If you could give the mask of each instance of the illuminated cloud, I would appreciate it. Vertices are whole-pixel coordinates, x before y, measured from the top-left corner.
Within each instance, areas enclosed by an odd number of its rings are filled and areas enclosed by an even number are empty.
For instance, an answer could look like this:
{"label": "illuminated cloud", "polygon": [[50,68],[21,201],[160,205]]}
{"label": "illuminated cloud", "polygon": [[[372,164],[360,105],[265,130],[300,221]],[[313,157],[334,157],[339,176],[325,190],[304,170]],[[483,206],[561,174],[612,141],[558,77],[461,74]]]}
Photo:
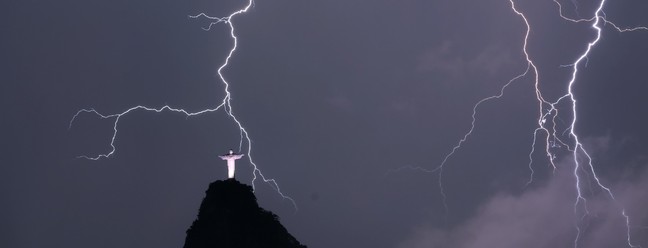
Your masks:
{"label": "illuminated cloud", "polygon": [[[414,229],[409,237],[401,243],[399,247],[415,248],[420,247],[447,247],[466,248],[489,247],[508,248],[574,247],[577,221],[583,228],[578,247],[602,248],[609,247],[623,247],[626,243],[625,219],[619,213],[619,205],[610,200],[605,192],[599,191],[589,198],[587,203],[590,214],[581,219],[583,215],[574,213],[574,198],[576,194],[573,185],[573,179],[569,168],[573,167],[572,161],[568,159],[558,164],[560,168],[545,185],[526,191],[519,195],[503,192],[494,196],[481,206],[475,215],[451,229],[434,227],[428,224],[424,224]],[[631,207],[625,210],[633,221],[646,222],[648,214],[645,210],[648,204],[648,172],[644,172],[639,178],[631,182],[618,182],[612,187],[621,205]],[[630,223],[632,233],[642,232],[641,223]],[[646,238],[639,235],[633,235],[633,243],[644,243]]]}

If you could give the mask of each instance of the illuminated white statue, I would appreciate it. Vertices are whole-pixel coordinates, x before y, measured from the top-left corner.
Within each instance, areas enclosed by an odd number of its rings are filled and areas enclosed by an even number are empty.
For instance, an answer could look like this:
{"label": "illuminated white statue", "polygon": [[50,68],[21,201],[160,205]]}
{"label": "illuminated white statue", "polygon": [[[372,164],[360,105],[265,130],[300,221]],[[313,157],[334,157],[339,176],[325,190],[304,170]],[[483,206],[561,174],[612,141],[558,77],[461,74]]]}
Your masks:
{"label": "illuminated white statue", "polygon": [[245,155],[243,154],[237,154],[233,152],[234,151],[230,149],[228,154],[222,155],[218,157],[222,158],[220,159],[227,160],[228,172],[228,178],[234,178],[235,168],[235,160],[242,158]]}

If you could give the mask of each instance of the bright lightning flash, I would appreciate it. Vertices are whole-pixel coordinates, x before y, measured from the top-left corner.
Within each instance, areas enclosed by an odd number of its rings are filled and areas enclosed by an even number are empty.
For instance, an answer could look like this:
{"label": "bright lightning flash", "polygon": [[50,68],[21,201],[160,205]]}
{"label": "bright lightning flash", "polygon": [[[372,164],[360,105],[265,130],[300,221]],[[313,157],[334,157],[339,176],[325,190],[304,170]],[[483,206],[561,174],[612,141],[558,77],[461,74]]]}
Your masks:
{"label": "bright lightning flash", "polygon": [[[439,165],[432,169],[409,166],[391,171],[396,172],[404,169],[420,171],[428,173],[439,173],[438,182],[443,200],[443,204],[447,212],[446,194],[442,182],[443,169],[447,162],[468,139],[475,130],[477,110],[484,103],[503,97],[506,88],[515,81],[527,76],[531,73],[534,79],[534,85],[538,106],[539,113],[536,127],[533,133],[533,141],[529,155],[529,163],[530,177],[527,185],[533,182],[534,172],[532,166],[534,162],[532,158],[536,150],[535,144],[540,137],[544,137],[544,152],[555,172],[557,168],[556,161],[559,157],[558,151],[563,147],[570,152],[574,162],[573,174],[577,196],[574,203],[574,211],[577,215],[580,209],[583,213],[581,220],[590,214],[587,207],[587,200],[582,191],[582,176],[579,172],[588,175],[587,180],[594,180],[596,186],[607,194],[619,210],[619,214],[625,219],[627,240],[627,247],[640,247],[632,244],[630,218],[623,207],[619,204],[610,188],[604,185],[596,174],[590,153],[585,149],[575,129],[577,122],[577,100],[573,89],[577,79],[579,69],[602,37],[603,25],[609,24],[616,32],[648,31],[648,27],[642,27],[622,28],[606,19],[604,11],[606,0],[601,0],[589,19],[575,19],[565,16],[562,11],[562,6],[558,0],[552,0],[557,4],[560,17],[566,21],[591,24],[591,28],[596,32],[596,36],[587,43],[585,51],[579,55],[570,65],[564,66],[572,68],[569,80],[566,84],[566,93],[554,100],[549,100],[544,97],[541,88],[541,82],[539,72],[527,49],[531,26],[524,13],[517,9],[514,0],[509,0],[512,11],[521,18],[526,27],[522,51],[523,51],[527,65],[526,70],[503,85],[498,94],[481,99],[473,107],[471,127],[445,157]],[[561,111],[571,112],[571,121],[567,127],[560,131],[556,121]],[[576,223],[577,234],[574,241],[574,248],[578,247],[582,231],[580,224]]]}
{"label": "bright lightning flash", "polygon": [[96,115],[103,119],[113,119],[113,133],[110,144],[111,149],[109,152],[95,156],[89,156],[83,155],[78,157],[93,160],[97,160],[110,157],[117,151],[114,143],[118,133],[118,125],[121,118],[130,113],[137,110],[158,112],[169,111],[181,113],[188,117],[223,110],[234,123],[238,126],[240,133],[239,152],[243,147],[243,143],[247,144],[247,150],[246,154],[249,161],[253,168],[253,178],[252,183],[253,189],[256,189],[255,182],[258,178],[272,186],[282,198],[290,201],[297,212],[297,206],[294,200],[283,193],[275,179],[265,177],[254,161],[252,155],[252,142],[248,132],[235,115],[231,103],[231,93],[229,89],[230,84],[223,75],[223,71],[228,65],[231,58],[237,49],[238,39],[236,35],[234,23],[232,21],[236,16],[246,13],[254,4],[254,0],[249,0],[246,6],[231,13],[227,16],[223,17],[213,17],[203,13],[193,16],[188,16],[193,19],[204,17],[212,21],[207,28],[202,28],[208,32],[213,25],[222,23],[229,26],[230,34],[233,41],[233,45],[228,54],[223,64],[218,68],[217,72],[221,81],[224,85],[225,96],[216,107],[210,108],[195,112],[190,112],[183,109],[166,106],[155,108],[143,106],[136,106],[116,114],[104,115],[93,109],[81,109],[75,114],[70,122],[70,128],[77,117],[82,114],[87,113],[91,113]]}

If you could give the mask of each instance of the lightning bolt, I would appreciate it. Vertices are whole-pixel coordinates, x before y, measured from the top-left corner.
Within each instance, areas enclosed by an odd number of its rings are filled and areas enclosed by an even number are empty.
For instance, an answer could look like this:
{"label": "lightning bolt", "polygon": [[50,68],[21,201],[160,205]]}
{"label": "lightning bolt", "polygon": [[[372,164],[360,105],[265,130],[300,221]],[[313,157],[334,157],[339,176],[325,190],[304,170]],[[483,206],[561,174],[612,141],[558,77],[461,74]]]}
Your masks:
{"label": "lightning bolt", "polygon": [[264,182],[268,184],[285,200],[289,200],[297,212],[298,208],[295,202],[292,198],[283,193],[275,179],[265,177],[253,159],[252,152],[252,141],[248,132],[233,111],[231,100],[230,84],[223,74],[223,70],[227,68],[230,60],[236,51],[238,46],[238,39],[233,21],[234,18],[247,12],[254,4],[254,0],[248,0],[246,5],[224,17],[213,17],[203,13],[188,17],[193,19],[200,18],[206,18],[212,21],[209,26],[202,29],[209,31],[213,25],[220,24],[226,24],[229,28],[229,34],[233,41],[233,45],[223,63],[218,68],[217,73],[224,86],[225,95],[218,106],[195,112],[190,112],[180,108],[175,108],[167,105],[157,108],[148,107],[139,105],[128,109],[120,113],[107,115],[100,113],[94,109],[82,109],[76,112],[69,124],[70,129],[74,122],[79,115],[88,113],[93,114],[103,119],[113,119],[113,132],[110,143],[111,148],[109,152],[93,156],[82,155],[77,157],[92,160],[97,160],[110,157],[115,154],[116,148],[114,143],[117,137],[119,121],[123,117],[132,112],[140,110],[145,111],[159,112],[168,111],[180,113],[190,117],[223,110],[227,115],[238,127],[240,134],[239,151],[242,150],[244,143],[247,144],[246,154],[249,161],[253,168],[252,188],[256,190],[255,182],[259,178]]}
{"label": "lightning bolt", "polygon": [[[497,100],[504,96],[506,88],[519,79],[531,75],[533,76],[533,83],[538,106],[538,114],[537,125],[533,132],[533,142],[528,156],[529,160],[528,167],[530,171],[530,177],[526,184],[527,186],[533,182],[534,174],[533,163],[533,155],[537,151],[536,142],[540,139],[544,139],[544,152],[554,172],[557,168],[556,161],[559,157],[558,150],[563,147],[570,152],[574,162],[573,175],[575,182],[575,190],[577,194],[574,201],[574,212],[577,216],[580,208],[583,212],[582,220],[589,215],[586,198],[583,194],[581,172],[590,175],[586,179],[595,182],[595,186],[605,192],[619,210],[619,214],[625,221],[626,227],[627,247],[640,247],[632,243],[630,217],[622,206],[617,201],[611,189],[602,183],[595,171],[592,158],[583,145],[575,129],[578,115],[577,101],[574,91],[580,65],[587,62],[587,58],[602,37],[602,25],[609,24],[616,32],[648,31],[648,27],[637,27],[623,28],[606,19],[604,8],[606,0],[601,0],[592,14],[592,17],[587,19],[581,18],[576,19],[567,17],[563,12],[562,6],[558,0],[552,0],[557,4],[560,17],[565,20],[576,23],[591,23],[590,28],[596,32],[596,36],[587,43],[585,51],[579,55],[571,64],[562,66],[572,68],[569,80],[566,84],[566,93],[553,101],[547,100],[543,95],[539,71],[528,51],[528,44],[531,26],[525,14],[517,8],[514,0],[508,0],[512,11],[521,18],[526,28],[522,49],[527,65],[525,71],[514,77],[500,88],[499,94],[490,96],[480,100],[473,106],[471,118],[471,125],[469,129],[443,159],[439,165],[432,169],[413,166],[406,166],[389,172],[397,172],[403,170],[413,170],[428,173],[438,173],[438,183],[446,213],[448,209],[445,192],[442,181],[443,170],[447,162],[462,146],[474,132],[476,126],[478,110],[481,105],[491,101]],[[560,132],[558,122],[560,111],[571,111],[571,121],[565,129]],[[575,228],[577,232],[574,241],[574,247],[578,247],[582,234],[582,229],[577,221]],[[568,108],[563,108],[561,104],[567,104]],[[576,2],[572,1],[576,9],[578,9]]]}
{"label": "lightning bolt", "polygon": [[[639,247],[632,244],[630,231],[630,218],[617,201],[611,189],[603,184],[595,171],[592,158],[581,142],[575,128],[578,120],[577,104],[577,100],[573,89],[576,82],[579,70],[579,66],[589,55],[594,47],[602,39],[602,29],[601,24],[610,24],[617,32],[628,32],[642,30],[648,30],[646,27],[620,28],[612,22],[608,21],[605,17],[604,8],[606,0],[601,0],[598,5],[591,18],[587,19],[575,19],[566,17],[562,12],[562,5],[556,0],[553,1],[558,5],[560,17],[565,20],[578,23],[581,22],[587,22],[591,23],[591,27],[596,33],[595,38],[588,42],[585,50],[571,65],[572,68],[570,80],[567,84],[567,93],[562,96],[553,102],[546,102],[539,93],[538,100],[541,106],[548,104],[549,110],[539,118],[539,128],[546,132],[549,129],[544,125],[546,118],[552,111],[556,111],[552,117],[553,123],[551,137],[557,140],[555,120],[558,113],[558,104],[565,100],[569,102],[571,106],[572,120],[568,128],[570,137],[573,144],[573,149],[567,149],[572,152],[573,162],[574,162],[573,175],[575,179],[575,187],[577,194],[574,204],[574,211],[576,214],[581,203],[584,213],[583,217],[589,213],[587,209],[587,199],[582,195],[581,180],[579,172],[584,164],[589,169],[589,173],[596,183],[596,186],[606,192],[616,206],[621,209],[620,214],[625,220],[626,226],[627,245],[630,247]],[[509,0],[512,8],[514,12],[522,17],[527,25],[527,32],[530,28],[525,15],[516,9],[513,0]],[[578,247],[578,244],[581,233],[581,229],[577,223],[576,227],[577,233],[574,243],[574,247]],[[556,156],[553,152],[548,151],[547,155],[551,157],[552,165],[555,167],[553,160]],[[579,158],[584,156],[586,163],[580,163]],[[528,59],[528,54],[525,46],[524,52]],[[539,83],[536,77],[536,91]],[[549,147],[550,143],[548,141],[544,146]],[[525,39],[525,44],[528,37],[528,35]]]}

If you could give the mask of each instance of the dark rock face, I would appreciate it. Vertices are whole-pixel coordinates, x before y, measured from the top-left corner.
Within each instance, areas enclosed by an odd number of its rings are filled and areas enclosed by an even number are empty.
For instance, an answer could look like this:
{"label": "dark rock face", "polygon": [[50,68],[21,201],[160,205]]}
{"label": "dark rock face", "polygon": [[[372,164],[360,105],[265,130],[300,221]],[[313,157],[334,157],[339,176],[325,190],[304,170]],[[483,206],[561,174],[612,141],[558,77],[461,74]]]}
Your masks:
{"label": "dark rock face", "polygon": [[251,186],[242,184],[234,179],[228,179],[211,183],[201,204],[198,217],[187,231],[184,248],[289,248],[294,247],[305,248],[306,246],[300,244],[281,224],[276,215],[259,207]]}

